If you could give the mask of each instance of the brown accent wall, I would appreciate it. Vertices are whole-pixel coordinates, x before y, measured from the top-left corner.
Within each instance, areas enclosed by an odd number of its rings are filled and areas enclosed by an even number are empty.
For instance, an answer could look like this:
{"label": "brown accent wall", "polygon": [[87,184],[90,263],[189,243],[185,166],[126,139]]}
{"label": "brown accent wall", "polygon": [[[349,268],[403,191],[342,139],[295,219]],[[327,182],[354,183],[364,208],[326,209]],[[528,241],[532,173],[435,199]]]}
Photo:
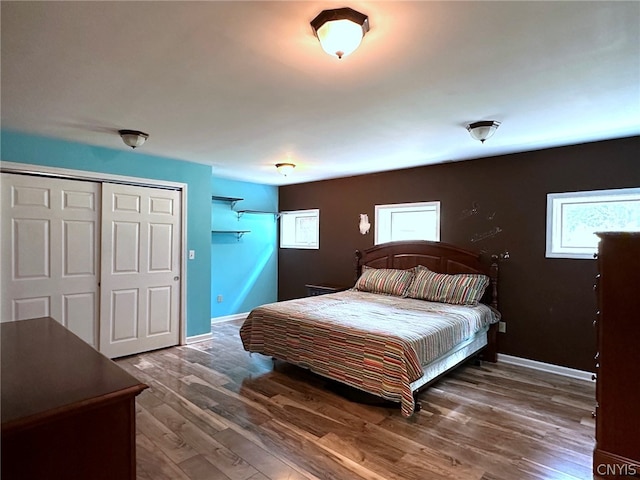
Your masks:
{"label": "brown accent wall", "polygon": [[[546,193],[640,186],[640,136],[621,139],[515,154],[280,187],[279,192],[280,211],[314,208],[320,208],[320,250],[299,250],[279,249],[279,300],[301,297],[306,294],[305,283],[325,282],[352,285],[354,280],[354,251],[373,246],[374,205],[437,200],[441,201],[441,240],[489,255],[509,251],[510,259],[500,263],[499,303],[507,328],[507,334],[500,334],[499,352],[511,355],[589,371],[593,370],[595,347],[594,319],[596,300],[592,288],[597,267],[594,260],[550,259],[545,257]],[[367,213],[372,224],[371,232],[364,236],[358,232],[359,213]],[[475,205],[478,213],[470,214]]]}

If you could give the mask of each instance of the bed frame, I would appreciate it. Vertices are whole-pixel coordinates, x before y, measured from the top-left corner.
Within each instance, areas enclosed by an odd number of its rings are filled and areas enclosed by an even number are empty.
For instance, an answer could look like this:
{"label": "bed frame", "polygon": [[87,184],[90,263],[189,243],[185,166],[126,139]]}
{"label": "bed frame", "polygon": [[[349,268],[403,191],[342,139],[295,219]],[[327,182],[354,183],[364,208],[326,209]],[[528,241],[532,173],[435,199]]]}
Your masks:
{"label": "bed frame", "polygon": [[[365,265],[374,268],[408,269],[421,264],[434,272],[451,274],[468,273],[484,274],[490,278],[490,283],[481,301],[497,310],[498,278],[498,256],[492,256],[489,264],[481,261],[480,254],[462,249],[446,243],[426,241],[398,241],[378,245],[355,253],[355,267],[356,281],[360,276]],[[435,382],[447,373],[471,358],[478,358],[492,362],[497,362],[497,337],[498,323],[484,329],[427,365],[423,365],[423,376],[409,385],[414,401],[414,412],[422,409],[417,397],[421,391]],[[346,390],[348,398],[359,401],[348,391],[359,391],[355,387]],[[272,357],[274,361],[274,369],[276,358]]]}
{"label": "bed frame", "polygon": [[[481,302],[498,309],[498,267],[497,256],[492,256],[490,265],[481,261],[480,254],[457,247],[443,242],[421,241],[397,241],[378,245],[362,251],[356,249],[355,256],[355,280],[359,278],[362,272],[362,267],[406,269],[422,265],[437,273],[457,274],[462,273],[477,273],[487,275],[490,279],[490,283]],[[487,334],[487,344],[480,353],[480,359],[491,362],[497,362],[497,339],[498,323],[491,325]],[[428,384],[437,379],[433,378]],[[437,376],[444,375],[446,371]],[[428,385],[424,384],[421,388]]]}

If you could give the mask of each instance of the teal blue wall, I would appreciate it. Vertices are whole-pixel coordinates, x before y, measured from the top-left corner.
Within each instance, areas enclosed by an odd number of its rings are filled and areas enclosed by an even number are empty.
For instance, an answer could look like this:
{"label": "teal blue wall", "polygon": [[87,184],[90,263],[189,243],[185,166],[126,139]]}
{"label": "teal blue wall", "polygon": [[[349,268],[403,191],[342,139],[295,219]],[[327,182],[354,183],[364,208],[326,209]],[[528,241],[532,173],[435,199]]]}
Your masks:
{"label": "teal blue wall", "polygon": [[[277,298],[277,231],[278,223],[273,214],[242,214],[239,219],[236,210],[254,210],[270,212],[276,212],[278,207],[278,191],[277,187],[217,178],[213,177],[211,181],[211,195],[241,198],[235,205],[222,201],[212,201],[211,230],[250,230],[239,239],[233,234],[211,234],[211,259],[212,263],[211,282],[211,318],[247,312],[261,304],[275,302]],[[216,301],[221,294],[222,302]]]}
{"label": "teal blue wall", "polygon": [[195,260],[187,260],[187,304],[186,308],[187,322],[186,336],[193,336],[210,332],[211,253],[210,232],[211,204],[211,168],[205,165],[148,155],[139,150],[118,150],[29,135],[3,130],[1,134],[0,159],[6,161],[145,178],[185,183],[188,187],[187,210],[187,226],[185,250],[196,250]]}

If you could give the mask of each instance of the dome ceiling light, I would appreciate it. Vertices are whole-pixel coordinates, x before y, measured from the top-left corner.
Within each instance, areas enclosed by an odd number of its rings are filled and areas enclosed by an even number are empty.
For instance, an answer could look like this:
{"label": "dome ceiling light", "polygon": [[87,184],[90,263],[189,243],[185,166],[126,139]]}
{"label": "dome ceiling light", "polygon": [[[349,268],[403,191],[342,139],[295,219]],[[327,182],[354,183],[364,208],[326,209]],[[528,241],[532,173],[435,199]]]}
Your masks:
{"label": "dome ceiling light", "polygon": [[311,21],[311,26],[323,49],[327,53],[340,59],[354,52],[358,47],[369,28],[368,16],[347,7],[343,8],[328,10],[324,10]]}
{"label": "dome ceiling light", "polygon": [[122,139],[125,144],[133,149],[142,145],[145,143],[149,136],[149,135],[143,132],[135,130],[119,130],[118,132]]}
{"label": "dome ceiling light", "polygon": [[292,173],[296,165],[292,163],[277,163],[275,166],[280,174],[281,174],[286,177],[288,174]]}
{"label": "dome ceiling light", "polygon": [[478,140],[483,143],[494,134],[497,129],[500,125],[500,122],[496,121],[479,121],[470,124],[466,127],[470,134],[474,139]]}

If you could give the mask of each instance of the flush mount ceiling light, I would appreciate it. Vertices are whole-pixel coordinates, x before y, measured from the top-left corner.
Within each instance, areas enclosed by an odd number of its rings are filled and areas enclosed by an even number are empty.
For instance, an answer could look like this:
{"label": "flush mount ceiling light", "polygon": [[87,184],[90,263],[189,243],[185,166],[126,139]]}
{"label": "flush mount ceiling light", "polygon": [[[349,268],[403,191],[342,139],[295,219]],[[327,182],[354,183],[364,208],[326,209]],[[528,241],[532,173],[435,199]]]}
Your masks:
{"label": "flush mount ceiling light", "polygon": [[149,135],[143,132],[135,130],[119,130],[118,132],[122,139],[125,144],[133,149],[140,146],[144,144],[147,139],[148,139]]}
{"label": "flush mount ceiling light", "polygon": [[350,54],[357,49],[367,31],[369,31],[369,24],[367,16],[350,8],[347,7],[343,8],[328,10],[324,10],[311,21],[311,26],[323,49],[327,54],[337,56],[339,59]]}
{"label": "flush mount ceiling light", "polygon": [[478,140],[483,143],[494,134],[497,129],[500,125],[500,122],[494,121],[479,121],[470,124],[466,127],[469,132],[474,139]]}
{"label": "flush mount ceiling light", "polygon": [[284,176],[286,176],[290,173],[292,172],[296,165],[292,163],[279,163],[274,166],[277,168],[278,172]]}

